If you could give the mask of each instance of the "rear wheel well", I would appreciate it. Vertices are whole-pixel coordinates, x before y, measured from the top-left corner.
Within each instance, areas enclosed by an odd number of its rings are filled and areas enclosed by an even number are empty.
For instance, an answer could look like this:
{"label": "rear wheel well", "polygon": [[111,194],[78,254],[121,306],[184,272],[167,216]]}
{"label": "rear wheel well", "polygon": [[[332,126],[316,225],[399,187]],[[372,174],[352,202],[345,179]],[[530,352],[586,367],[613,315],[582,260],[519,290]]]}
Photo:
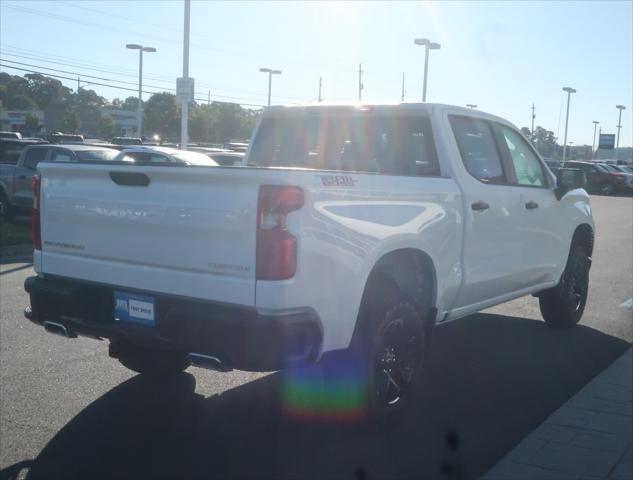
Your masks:
{"label": "rear wheel well", "polygon": [[433,262],[425,252],[414,249],[399,249],[388,253],[381,257],[374,266],[366,282],[363,298],[364,303],[368,287],[375,278],[386,276],[396,284],[399,290],[412,298],[415,302],[422,317],[426,316],[426,310],[434,306],[436,297],[436,276]]}
{"label": "rear wheel well", "polygon": [[591,257],[592,255],[594,244],[594,234],[593,230],[590,225],[586,224],[580,224],[576,229],[572,238],[572,245],[579,245],[583,247],[588,257]]}

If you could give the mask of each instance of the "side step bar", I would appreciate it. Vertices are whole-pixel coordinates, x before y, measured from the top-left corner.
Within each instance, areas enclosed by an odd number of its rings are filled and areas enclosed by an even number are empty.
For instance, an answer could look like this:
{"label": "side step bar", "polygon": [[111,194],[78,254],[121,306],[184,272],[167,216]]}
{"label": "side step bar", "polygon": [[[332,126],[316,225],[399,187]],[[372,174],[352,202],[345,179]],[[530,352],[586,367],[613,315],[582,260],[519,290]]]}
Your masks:
{"label": "side step bar", "polygon": [[189,353],[188,357],[192,365],[201,368],[203,368],[220,372],[228,372],[233,370],[233,369],[217,357],[213,356],[196,353]]}

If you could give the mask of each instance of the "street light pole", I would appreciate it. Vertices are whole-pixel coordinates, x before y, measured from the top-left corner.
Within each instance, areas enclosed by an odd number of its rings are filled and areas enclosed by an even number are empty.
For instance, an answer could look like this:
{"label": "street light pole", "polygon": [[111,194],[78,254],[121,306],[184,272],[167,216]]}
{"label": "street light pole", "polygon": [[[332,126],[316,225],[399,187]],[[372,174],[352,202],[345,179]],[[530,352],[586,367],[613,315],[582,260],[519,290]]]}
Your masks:
{"label": "street light pole", "polygon": [[597,127],[600,122],[596,121],[592,121],[592,122],[594,125],[593,146],[592,144],[592,158],[595,158],[595,149],[596,135]]}
{"label": "street light pole", "polygon": [[626,107],[622,105],[616,105],[616,107],[619,111],[619,116],[617,128],[616,153],[616,160],[618,159],[619,155],[618,156],[619,142],[621,125],[621,121],[622,111],[626,109]]}
{"label": "street light pole", "polygon": [[426,102],[427,82],[428,72],[428,68],[429,50],[433,50],[440,49],[440,43],[434,43],[427,39],[423,38],[414,39],[414,44],[426,47],[425,48],[425,57],[424,72],[423,89],[422,102]]}
{"label": "street light pole", "polygon": [[567,141],[568,127],[569,113],[570,101],[570,97],[571,93],[576,93],[576,90],[570,87],[563,87],[563,91],[567,92],[568,96],[567,102],[566,117],[564,140],[563,152],[562,163],[566,162]]}
{"label": "street light pole", "polygon": [[156,49],[152,47],[145,47],[141,45],[135,44],[126,44],[126,48],[135,50],[139,50],[139,81],[138,92],[137,121],[137,134],[139,138],[142,136],[142,82],[143,60],[143,52],[156,52]]}
{"label": "street light pole", "polygon": [[260,68],[259,71],[264,73],[268,73],[268,106],[272,105],[271,104],[271,91],[272,79],[272,75],[276,74],[280,74],[283,72],[280,70],[276,70],[268,68]]}
{"label": "street light pole", "polygon": [[[183,78],[188,82],[189,62],[190,13],[190,0],[184,0],[184,19],[183,42]],[[189,101],[183,101],[181,104],[181,137],[180,148],[183,150],[187,150],[188,146],[188,127],[189,105]]]}

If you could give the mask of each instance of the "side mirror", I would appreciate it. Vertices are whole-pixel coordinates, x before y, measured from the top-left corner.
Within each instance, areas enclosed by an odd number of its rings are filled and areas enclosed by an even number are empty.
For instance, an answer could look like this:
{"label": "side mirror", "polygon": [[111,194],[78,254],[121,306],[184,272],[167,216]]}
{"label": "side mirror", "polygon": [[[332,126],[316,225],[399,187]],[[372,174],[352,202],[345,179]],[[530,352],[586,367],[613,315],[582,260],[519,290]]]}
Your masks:
{"label": "side mirror", "polygon": [[561,168],[556,172],[557,182],[556,195],[559,200],[563,195],[569,191],[579,188],[584,188],[587,182],[585,172],[579,169],[569,168]]}

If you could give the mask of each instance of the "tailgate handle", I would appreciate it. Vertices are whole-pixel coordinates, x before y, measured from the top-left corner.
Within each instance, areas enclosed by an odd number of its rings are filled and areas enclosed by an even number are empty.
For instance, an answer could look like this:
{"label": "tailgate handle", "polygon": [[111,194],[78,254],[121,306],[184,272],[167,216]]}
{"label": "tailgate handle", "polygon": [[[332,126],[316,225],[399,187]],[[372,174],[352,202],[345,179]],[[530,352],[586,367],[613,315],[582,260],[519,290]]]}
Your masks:
{"label": "tailgate handle", "polygon": [[150,184],[150,178],[146,174],[137,172],[118,172],[114,171],[109,173],[110,177],[114,183],[119,185],[130,186],[136,186],[145,187]]}

